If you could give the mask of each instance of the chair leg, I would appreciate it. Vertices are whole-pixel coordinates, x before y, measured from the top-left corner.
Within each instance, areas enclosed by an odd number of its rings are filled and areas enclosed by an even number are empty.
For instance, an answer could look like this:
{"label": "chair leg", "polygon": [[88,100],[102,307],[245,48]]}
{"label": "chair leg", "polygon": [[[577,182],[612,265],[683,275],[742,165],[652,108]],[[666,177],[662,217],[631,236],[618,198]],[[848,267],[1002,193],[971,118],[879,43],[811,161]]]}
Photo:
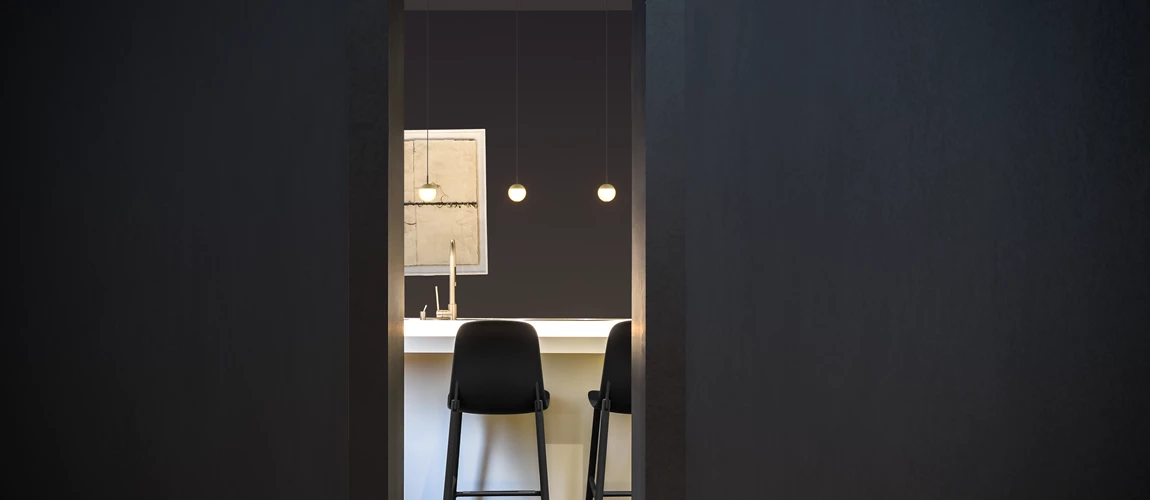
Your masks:
{"label": "chair leg", "polygon": [[462,412],[458,410],[452,410],[451,414],[446,468],[443,500],[455,500],[456,496],[460,449],[461,431]]}
{"label": "chair leg", "polygon": [[549,500],[549,496],[548,475],[546,457],[545,435],[542,402],[537,402],[535,414],[537,437],[538,457],[541,500]]}
{"label": "chair leg", "polygon": [[[595,493],[592,485],[596,476],[596,468],[598,451],[599,429],[600,425],[599,420],[599,412],[593,408],[592,428],[590,441],[589,454],[589,462],[587,472],[587,477],[585,482],[586,494],[585,496],[586,500],[593,500]],[[601,489],[601,485],[596,485],[597,488]]]}
{"label": "chair leg", "polygon": [[601,424],[598,454],[599,460],[595,485],[595,500],[603,500],[603,497],[605,488],[604,483],[606,466],[607,450],[607,445],[609,429],[609,417],[610,413],[609,408],[609,400],[604,399],[603,402],[603,407],[600,413]]}

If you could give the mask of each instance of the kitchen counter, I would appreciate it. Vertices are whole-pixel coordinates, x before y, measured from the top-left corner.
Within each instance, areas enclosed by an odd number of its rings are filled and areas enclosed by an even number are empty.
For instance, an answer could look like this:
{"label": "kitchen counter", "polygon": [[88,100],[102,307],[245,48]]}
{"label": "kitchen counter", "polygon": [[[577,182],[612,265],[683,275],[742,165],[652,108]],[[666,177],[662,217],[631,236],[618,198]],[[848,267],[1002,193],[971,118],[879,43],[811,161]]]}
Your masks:
{"label": "kitchen counter", "polygon": [[[544,412],[551,495],[552,500],[581,500],[584,496],[592,411],[586,393],[599,387],[606,341],[611,328],[623,319],[511,319],[529,322],[540,337],[541,361],[546,388],[552,397],[550,407]],[[409,500],[442,500],[449,413],[447,406],[454,341],[459,326],[476,319],[444,320],[405,319],[404,393],[404,499]],[[495,489],[500,490],[533,489],[537,487],[534,415],[467,415],[463,417],[459,490]],[[630,415],[612,414],[605,486],[609,490],[630,490]]]}
{"label": "kitchen counter", "polygon": [[[626,319],[506,319],[514,321],[523,321],[532,325],[539,335],[541,354],[603,354],[605,350],[606,340],[612,326]],[[404,319],[405,353],[452,353],[456,333],[461,325],[478,319],[436,320]]]}

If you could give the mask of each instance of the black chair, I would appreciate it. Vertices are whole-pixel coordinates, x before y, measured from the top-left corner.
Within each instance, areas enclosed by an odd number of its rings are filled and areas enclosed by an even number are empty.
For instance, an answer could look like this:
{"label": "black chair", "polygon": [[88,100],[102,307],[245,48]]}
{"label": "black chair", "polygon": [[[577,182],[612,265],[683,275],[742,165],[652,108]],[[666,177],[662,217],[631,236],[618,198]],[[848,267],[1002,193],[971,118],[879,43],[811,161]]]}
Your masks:
{"label": "black chair", "polygon": [[586,499],[591,500],[601,500],[605,497],[632,497],[632,491],[603,491],[609,421],[610,413],[631,414],[631,321],[626,321],[616,324],[609,333],[604,360],[604,364],[600,390],[588,392],[588,398],[593,410],[593,421],[590,448]]}
{"label": "black chair", "polygon": [[[448,403],[451,413],[444,491],[444,500],[453,500],[460,497],[521,496],[538,497],[549,500],[543,411],[549,406],[550,395],[544,388],[538,335],[534,328],[526,323],[511,321],[474,321],[461,325],[456,337]],[[540,490],[490,491],[457,491],[462,413],[494,415],[522,414],[535,412]]]}

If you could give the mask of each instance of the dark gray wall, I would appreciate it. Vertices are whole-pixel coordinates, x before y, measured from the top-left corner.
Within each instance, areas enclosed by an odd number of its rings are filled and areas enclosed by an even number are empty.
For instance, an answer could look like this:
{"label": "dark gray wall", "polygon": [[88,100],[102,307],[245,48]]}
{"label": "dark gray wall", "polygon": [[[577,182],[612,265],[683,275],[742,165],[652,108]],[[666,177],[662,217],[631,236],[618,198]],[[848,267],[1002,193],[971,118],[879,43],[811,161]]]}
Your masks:
{"label": "dark gray wall", "polygon": [[[349,486],[349,347],[349,302],[369,284],[350,289],[349,212],[349,2],[68,2],[6,2],[3,9],[5,157],[2,183],[8,252],[4,325],[5,414],[16,419],[5,439],[4,498],[348,498]],[[367,31],[386,36],[387,17],[374,10]],[[387,76],[386,56],[358,69]]]}
{"label": "dark gray wall", "polygon": [[[517,204],[507,199],[506,190],[514,181],[515,143],[515,40],[513,12],[431,12],[430,37],[431,129],[486,128],[490,268],[487,276],[461,276],[458,281],[459,312],[466,317],[630,317],[630,24],[629,12],[609,13],[609,124],[610,178],[619,195],[612,203],[602,203],[595,194],[604,177],[604,14],[600,12],[521,12],[520,17],[520,180],[528,189],[527,199]],[[406,128],[426,128],[426,49],[425,12],[407,13]],[[447,277],[410,277],[406,279],[406,316],[415,318],[426,303],[434,310],[434,285],[440,286],[444,308],[447,300]]]}
{"label": "dark gray wall", "polygon": [[[1150,395],[1142,383],[1150,377],[1150,141],[1150,13],[1145,2],[1032,1],[900,2],[870,5],[836,2],[734,1],[723,4],[685,0],[685,19],[668,6],[647,12],[647,277],[649,318],[654,316],[654,241],[676,230],[656,223],[657,175],[684,174],[686,357],[686,497],[694,498],[1143,498],[1150,492],[1144,466],[1150,462]],[[686,136],[685,163],[659,163],[659,139],[678,134]],[[664,112],[678,101],[656,98],[681,87],[683,116]],[[647,367],[648,387],[674,378]],[[648,347],[662,333],[647,328]]]}
{"label": "dark gray wall", "polygon": [[689,209],[685,179],[689,165],[685,153],[688,147],[684,109],[686,100],[684,56],[685,40],[683,1],[666,1],[649,4],[643,0],[635,0],[633,7],[633,127],[632,298],[633,409],[632,432],[632,488],[636,499],[680,500],[686,498],[686,440],[687,436],[685,399],[686,287],[685,215]]}
{"label": "dark gray wall", "polygon": [[347,438],[350,455],[349,487],[351,500],[401,499],[403,495],[403,284],[403,78],[405,26],[403,5],[396,1],[353,0],[350,6],[348,55],[350,128],[349,133],[350,160],[348,180],[349,270],[349,430]]}

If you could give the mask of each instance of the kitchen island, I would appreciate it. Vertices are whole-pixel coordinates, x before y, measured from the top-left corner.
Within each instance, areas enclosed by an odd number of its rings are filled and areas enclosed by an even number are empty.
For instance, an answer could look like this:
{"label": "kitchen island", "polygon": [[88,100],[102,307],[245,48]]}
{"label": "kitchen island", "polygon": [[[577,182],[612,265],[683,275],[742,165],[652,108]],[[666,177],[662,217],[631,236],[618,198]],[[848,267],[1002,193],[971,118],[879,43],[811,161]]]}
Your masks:
{"label": "kitchen island", "polygon": [[[539,334],[545,385],[551,396],[551,405],[545,413],[550,491],[552,500],[581,499],[584,493],[592,412],[586,392],[598,389],[606,340],[611,328],[623,319],[515,319],[530,323]],[[406,500],[438,500],[442,498],[449,414],[447,399],[455,334],[460,325],[472,320],[433,320],[405,319],[404,324],[405,350],[405,425],[404,496]],[[458,490],[495,490],[532,489],[538,486],[533,415],[506,416],[464,415]],[[605,484],[609,490],[630,490],[630,415],[612,415]]]}

